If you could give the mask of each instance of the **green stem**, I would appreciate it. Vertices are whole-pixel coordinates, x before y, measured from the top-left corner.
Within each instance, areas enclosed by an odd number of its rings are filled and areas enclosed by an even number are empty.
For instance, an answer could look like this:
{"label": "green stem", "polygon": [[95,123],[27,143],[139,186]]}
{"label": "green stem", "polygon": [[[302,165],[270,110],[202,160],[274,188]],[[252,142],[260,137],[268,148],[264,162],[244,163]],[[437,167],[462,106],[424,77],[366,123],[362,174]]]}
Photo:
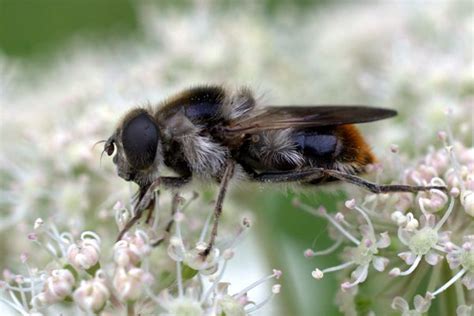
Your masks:
{"label": "green stem", "polygon": [[427,289],[428,292],[432,292],[436,289],[436,285],[439,283],[440,275],[442,267],[442,264],[437,264],[433,269],[432,273],[431,274],[430,279],[428,284]]}
{"label": "green stem", "polygon": [[465,299],[465,295],[464,290],[462,286],[462,283],[458,280],[455,284],[456,295],[458,303],[457,305],[460,306],[460,305],[464,305],[466,304]]}
{"label": "green stem", "polygon": [[134,310],[134,302],[129,301],[127,304],[127,316],[133,316],[135,315]]}

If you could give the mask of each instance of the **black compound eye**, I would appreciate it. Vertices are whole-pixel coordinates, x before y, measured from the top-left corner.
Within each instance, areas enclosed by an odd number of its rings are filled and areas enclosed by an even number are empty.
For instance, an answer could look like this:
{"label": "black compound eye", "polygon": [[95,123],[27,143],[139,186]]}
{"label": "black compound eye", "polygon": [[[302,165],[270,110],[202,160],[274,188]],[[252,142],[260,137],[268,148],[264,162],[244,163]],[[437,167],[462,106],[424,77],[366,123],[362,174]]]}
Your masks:
{"label": "black compound eye", "polygon": [[158,128],[149,115],[145,113],[140,113],[135,117],[128,121],[125,125],[122,132],[122,144],[128,161],[133,168],[140,170],[148,168],[153,162],[155,158],[159,136]]}

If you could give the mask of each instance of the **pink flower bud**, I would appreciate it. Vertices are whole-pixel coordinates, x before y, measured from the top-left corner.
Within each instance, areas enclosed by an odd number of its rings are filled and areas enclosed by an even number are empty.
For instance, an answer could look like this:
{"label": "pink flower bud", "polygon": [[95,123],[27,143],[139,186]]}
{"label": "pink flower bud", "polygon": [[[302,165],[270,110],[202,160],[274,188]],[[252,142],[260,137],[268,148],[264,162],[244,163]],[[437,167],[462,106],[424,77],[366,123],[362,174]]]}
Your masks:
{"label": "pink flower bud", "polygon": [[318,280],[323,278],[324,274],[320,269],[314,269],[316,270],[312,271],[312,277],[316,279],[318,279]]}
{"label": "pink flower bud", "polygon": [[282,272],[281,270],[273,269],[273,275],[274,275],[276,279],[278,279],[282,276]]}
{"label": "pink flower bud", "polygon": [[142,269],[138,268],[132,268],[128,270],[122,267],[118,267],[115,272],[113,279],[113,285],[115,289],[118,296],[122,301],[135,300],[140,297],[142,290],[144,281],[147,279],[146,274]]}
{"label": "pink flower bud", "polygon": [[350,209],[354,209],[356,205],[355,199],[350,199],[352,200],[347,200],[345,203],[346,208]]}
{"label": "pink flower bud", "polygon": [[460,192],[458,188],[457,187],[453,187],[450,191],[450,195],[453,197],[455,197],[455,198],[459,196]]}
{"label": "pink flower bud", "polygon": [[337,212],[339,213],[336,213],[335,218],[336,221],[341,222],[344,220],[344,216],[341,212]]}
{"label": "pink flower bud", "polygon": [[81,281],[80,286],[74,291],[73,298],[79,307],[85,311],[91,313],[96,313],[102,310],[110,296],[110,293],[105,283],[105,280],[101,277],[99,272],[94,279],[86,281]]}
{"label": "pink flower bud", "polygon": [[28,239],[32,241],[34,241],[38,240],[38,235],[37,237],[36,233],[29,233],[27,236]]}
{"label": "pink flower bud", "polygon": [[22,263],[26,263],[26,262],[28,259],[29,255],[26,253],[24,252],[20,254],[20,259]]}
{"label": "pink flower bud", "polygon": [[128,233],[124,236],[122,240],[118,241],[114,246],[114,260],[119,266],[126,267],[130,265],[136,266],[140,263],[144,256],[148,255],[150,253],[151,249],[147,235],[141,231],[136,231],[133,235]]}
{"label": "pink flower bud", "polygon": [[[67,258],[69,263],[77,269],[84,269],[86,270],[92,267],[98,263],[100,255],[100,239],[94,235],[84,234],[80,241],[69,246],[67,252]],[[93,238],[89,238],[92,236]]]}
{"label": "pink flower bud", "polygon": [[57,270],[53,270],[44,283],[43,290],[33,299],[34,303],[44,305],[49,305],[63,300],[71,294],[73,286],[75,282],[74,277],[70,271],[66,269],[59,269]]}

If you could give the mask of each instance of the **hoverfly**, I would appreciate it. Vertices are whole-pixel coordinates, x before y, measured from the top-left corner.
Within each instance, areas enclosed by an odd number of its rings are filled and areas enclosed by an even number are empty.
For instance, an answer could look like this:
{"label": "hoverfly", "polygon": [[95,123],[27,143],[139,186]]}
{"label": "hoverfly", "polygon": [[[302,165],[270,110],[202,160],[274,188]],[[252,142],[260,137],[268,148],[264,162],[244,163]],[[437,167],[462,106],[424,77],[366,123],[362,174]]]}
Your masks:
{"label": "hoverfly", "polygon": [[[214,223],[207,249],[202,254],[207,255],[212,248],[216,237],[219,217],[229,181],[234,178],[260,182],[296,182],[308,185],[319,185],[339,180],[355,184],[375,193],[392,192],[414,192],[446,188],[431,186],[381,185],[370,182],[356,176],[369,164],[375,162],[375,158],[363,136],[353,124],[381,120],[397,115],[395,110],[362,106],[258,106],[251,89],[242,88],[231,91],[220,86],[201,86],[184,91],[154,107],[133,109],[126,114],[114,132],[105,143],[104,150],[110,157],[115,152],[113,159],[118,175],[127,181],[134,181],[139,187],[135,215],[121,232],[119,238],[141,217],[143,211],[148,208],[153,198],[153,192],[158,186],[181,187],[194,178],[220,183],[220,188],[214,210]],[[177,177],[161,177],[160,172],[164,166],[177,173]]]}

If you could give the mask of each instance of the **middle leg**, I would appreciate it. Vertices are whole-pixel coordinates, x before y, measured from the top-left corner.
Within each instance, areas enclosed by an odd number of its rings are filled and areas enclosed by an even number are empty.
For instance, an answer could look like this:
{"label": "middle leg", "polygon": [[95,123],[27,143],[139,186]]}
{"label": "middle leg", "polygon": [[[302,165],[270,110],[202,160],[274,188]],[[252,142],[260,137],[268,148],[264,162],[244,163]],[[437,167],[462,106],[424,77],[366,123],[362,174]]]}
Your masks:
{"label": "middle leg", "polygon": [[204,257],[208,256],[214,245],[217,234],[218,226],[219,219],[222,212],[222,208],[224,199],[226,194],[228,185],[234,173],[235,166],[235,162],[231,161],[228,161],[224,174],[221,181],[219,192],[215,205],[214,210],[214,215],[213,226],[211,231],[211,235],[207,247],[200,255]]}

